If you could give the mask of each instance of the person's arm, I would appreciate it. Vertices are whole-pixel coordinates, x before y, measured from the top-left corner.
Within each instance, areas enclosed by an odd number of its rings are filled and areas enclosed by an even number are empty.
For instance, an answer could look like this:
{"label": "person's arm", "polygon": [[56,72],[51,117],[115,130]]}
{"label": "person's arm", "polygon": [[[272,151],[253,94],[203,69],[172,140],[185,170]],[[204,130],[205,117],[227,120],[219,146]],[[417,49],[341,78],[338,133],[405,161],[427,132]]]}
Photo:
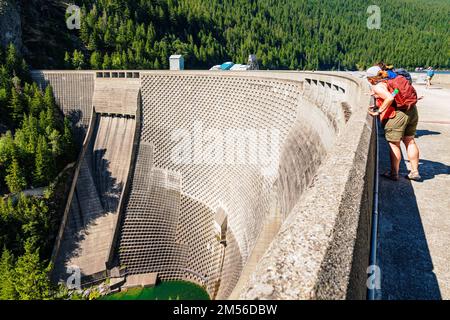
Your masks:
{"label": "person's arm", "polygon": [[373,85],[372,89],[375,94],[380,98],[384,101],[383,102],[379,109],[378,113],[374,113],[376,114],[380,114],[385,111],[388,107],[392,105],[394,98],[391,93],[387,90],[386,86],[382,84],[378,84],[374,86]]}

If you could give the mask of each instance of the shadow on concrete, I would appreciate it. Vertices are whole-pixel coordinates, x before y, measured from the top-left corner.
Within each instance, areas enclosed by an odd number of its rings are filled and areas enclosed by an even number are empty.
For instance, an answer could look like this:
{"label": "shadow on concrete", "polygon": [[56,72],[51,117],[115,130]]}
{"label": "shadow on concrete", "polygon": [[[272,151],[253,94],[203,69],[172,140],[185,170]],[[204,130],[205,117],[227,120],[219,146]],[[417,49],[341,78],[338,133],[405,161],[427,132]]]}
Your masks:
{"label": "shadow on concrete", "polygon": [[441,132],[426,130],[417,130],[416,133],[416,138],[419,138],[423,136],[434,135],[440,135],[441,133]]}
{"label": "shadow on concrete", "polygon": [[112,173],[109,168],[111,164],[109,160],[105,159],[105,156],[107,149],[99,149],[93,151],[93,160],[92,162],[94,178],[96,187],[102,203],[104,209],[108,212],[116,212],[118,208],[120,196],[122,192],[123,188],[123,183],[121,182],[118,183],[117,179],[113,177]]}
{"label": "shadow on concrete", "polygon": [[[101,218],[117,211],[119,201],[123,188],[123,183],[113,176],[111,165],[111,161],[105,158],[107,148],[112,147],[109,143],[105,148],[95,149],[95,140],[98,139],[99,129],[99,121],[97,121],[94,133],[87,151],[82,163],[73,199],[71,203],[70,210],[60,249],[59,254],[56,260],[52,276],[52,281],[57,282],[70,276],[66,271],[66,265],[74,258],[87,254],[82,246],[90,245],[90,251],[94,250],[104,242],[104,235],[100,234],[94,236],[96,240],[92,243],[88,244],[83,244],[88,237],[92,237],[91,232],[104,232],[99,229],[94,228],[102,223]],[[87,282],[103,276],[103,274],[97,275],[87,276],[81,271],[82,282]],[[121,155],[117,151],[114,155]],[[99,134],[105,134],[103,131]]]}
{"label": "shadow on concrete", "polygon": [[[433,161],[422,159],[420,159],[419,165],[419,169],[421,177],[421,179],[417,182],[422,182],[426,180],[430,180],[435,178],[436,176],[441,175],[450,175],[450,166],[447,165],[440,162]],[[400,168],[400,172],[402,173],[406,171],[407,173],[406,167],[405,165],[405,170],[401,170],[404,168]],[[406,160],[405,160],[405,162],[410,162]]]}
{"label": "shadow on concrete", "polygon": [[68,112],[67,117],[70,121],[72,124],[72,128],[74,135],[76,143],[81,146],[83,142],[87,129],[82,123],[83,113],[80,109],[76,109],[78,110],[72,110]]}
{"label": "shadow on concrete", "polygon": [[[423,300],[436,299],[441,299],[441,294],[436,276],[433,271],[434,268],[415,195],[411,181],[401,177],[400,181],[396,182],[380,177],[380,200],[379,249],[378,253],[381,272],[381,298],[390,300],[417,299]],[[389,156],[389,148],[384,136],[380,136],[380,172],[386,171],[390,169]],[[432,176],[427,173],[427,169],[435,175],[439,172],[448,172],[448,166],[429,161],[422,160],[421,170],[424,172],[425,178]],[[400,170],[402,174],[408,172],[404,161],[402,161]]]}
{"label": "shadow on concrete", "polygon": [[[52,280],[56,283],[62,279],[64,280],[71,275],[66,272],[66,267],[73,258],[79,257],[83,254],[81,245],[89,235],[89,229],[91,225],[95,225],[98,219],[108,214],[108,211],[104,209],[101,199],[94,182],[95,172],[93,172],[89,163],[92,155],[87,155],[86,159],[82,160],[86,162],[80,171],[80,174],[72,201],[69,215],[60,249],[59,254],[56,260],[52,276]],[[87,276],[81,271],[82,282],[86,281],[83,277]]]}
{"label": "shadow on concrete", "polygon": [[447,165],[442,163],[423,159],[421,159],[419,165],[420,174],[422,178],[422,181],[432,179],[439,175],[450,175],[450,166]]}

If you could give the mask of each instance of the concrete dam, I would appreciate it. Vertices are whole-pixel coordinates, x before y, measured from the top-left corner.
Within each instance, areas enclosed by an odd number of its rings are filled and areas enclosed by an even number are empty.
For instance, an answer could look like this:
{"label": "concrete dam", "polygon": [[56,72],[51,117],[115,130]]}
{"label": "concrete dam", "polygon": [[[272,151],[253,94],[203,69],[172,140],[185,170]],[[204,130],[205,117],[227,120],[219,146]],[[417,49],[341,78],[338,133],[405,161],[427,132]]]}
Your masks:
{"label": "concrete dam", "polygon": [[33,78],[43,87],[51,85],[60,108],[74,123],[81,148],[66,208],[53,253],[54,268],[52,274],[54,281],[66,281],[73,266],[80,268],[83,284],[110,276],[114,267],[125,267],[129,276],[156,272],[160,280],[186,280],[201,285],[213,299],[335,299],[365,298],[370,234],[371,186],[373,175],[372,121],[365,112],[369,98],[363,94],[367,88],[361,80],[342,73],[272,72],[154,71],[33,71]]}

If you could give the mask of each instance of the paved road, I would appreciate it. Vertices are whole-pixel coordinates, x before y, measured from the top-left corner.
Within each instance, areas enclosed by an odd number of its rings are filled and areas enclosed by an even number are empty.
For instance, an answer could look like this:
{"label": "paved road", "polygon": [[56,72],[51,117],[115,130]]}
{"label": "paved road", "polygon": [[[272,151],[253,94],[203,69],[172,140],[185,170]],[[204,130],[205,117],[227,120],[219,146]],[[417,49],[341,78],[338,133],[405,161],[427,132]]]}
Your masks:
{"label": "paved road", "polygon": [[[426,96],[418,105],[420,120],[418,127],[417,140],[421,153],[419,170],[423,178],[422,182],[411,182],[403,178],[397,183],[380,178],[380,234],[379,255],[382,280],[382,299],[450,299],[450,89],[438,88],[428,90],[418,84],[416,88],[419,94]],[[383,140],[380,147],[380,171],[389,169],[387,142]],[[409,167],[408,161],[403,160],[400,173],[407,174]],[[406,153],[403,145],[404,160]]]}

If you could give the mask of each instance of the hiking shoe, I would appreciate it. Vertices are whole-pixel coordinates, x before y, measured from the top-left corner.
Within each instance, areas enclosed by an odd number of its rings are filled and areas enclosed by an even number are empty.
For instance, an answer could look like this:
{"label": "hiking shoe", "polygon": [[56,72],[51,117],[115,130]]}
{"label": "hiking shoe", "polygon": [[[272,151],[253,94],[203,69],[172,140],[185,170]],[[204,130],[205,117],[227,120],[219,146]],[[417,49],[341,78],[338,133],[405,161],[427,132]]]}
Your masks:
{"label": "hiking shoe", "polygon": [[421,176],[420,176],[418,171],[414,172],[415,171],[411,171],[406,177],[407,179],[415,181],[419,181],[421,180]]}

